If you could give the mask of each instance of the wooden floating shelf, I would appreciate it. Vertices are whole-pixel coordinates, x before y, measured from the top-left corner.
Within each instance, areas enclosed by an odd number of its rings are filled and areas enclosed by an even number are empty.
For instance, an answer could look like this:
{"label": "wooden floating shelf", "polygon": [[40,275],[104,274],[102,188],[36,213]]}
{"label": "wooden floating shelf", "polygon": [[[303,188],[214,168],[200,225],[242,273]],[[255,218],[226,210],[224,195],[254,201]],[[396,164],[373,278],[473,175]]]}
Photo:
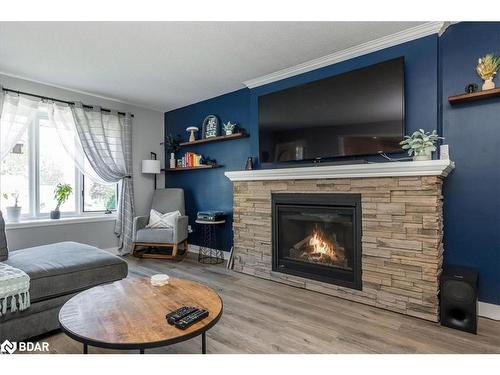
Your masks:
{"label": "wooden floating shelf", "polygon": [[454,104],[470,102],[496,97],[500,97],[500,88],[496,88],[494,89],[481,91],[477,92],[458,95],[448,97],[449,103]]}
{"label": "wooden floating shelf", "polygon": [[208,143],[220,142],[225,141],[246,138],[250,136],[246,133],[234,133],[236,134],[229,135],[225,135],[209,138],[196,140],[191,142],[184,142],[180,143],[181,148],[182,147],[196,145]]}
{"label": "wooden floating shelf", "polygon": [[163,169],[163,171],[168,172],[175,172],[191,170],[210,169],[222,167],[222,165],[199,165],[201,166],[189,167],[185,167],[171,168]]}

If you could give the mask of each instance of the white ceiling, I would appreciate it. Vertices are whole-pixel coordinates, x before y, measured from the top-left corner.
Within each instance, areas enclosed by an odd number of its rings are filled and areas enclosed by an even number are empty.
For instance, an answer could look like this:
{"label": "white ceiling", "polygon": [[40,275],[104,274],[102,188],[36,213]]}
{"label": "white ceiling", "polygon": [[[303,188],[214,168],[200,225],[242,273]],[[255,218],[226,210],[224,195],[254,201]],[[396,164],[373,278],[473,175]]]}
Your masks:
{"label": "white ceiling", "polygon": [[339,51],[422,24],[422,22],[0,22],[0,72],[6,73],[107,97],[149,108],[165,111],[177,108],[244,87],[242,82]]}

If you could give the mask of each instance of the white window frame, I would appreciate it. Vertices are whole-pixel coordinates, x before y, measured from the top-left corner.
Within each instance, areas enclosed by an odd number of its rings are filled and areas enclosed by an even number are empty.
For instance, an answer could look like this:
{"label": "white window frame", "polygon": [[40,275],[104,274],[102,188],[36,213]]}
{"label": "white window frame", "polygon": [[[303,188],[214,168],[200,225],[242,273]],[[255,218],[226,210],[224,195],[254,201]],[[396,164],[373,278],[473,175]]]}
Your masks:
{"label": "white window frame", "polygon": [[[40,164],[40,135],[39,137],[40,127],[39,125],[41,120],[48,120],[47,114],[42,111],[38,111],[33,122],[29,125],[27,130],[28,134],[28,144],[26,148],[29,150],[28,166],[29,182],[29,192],[30,202],[29,213],[25,213],[21,215],[21,221],[27,221],[48,219],[51,213],[42,213],[40,210],[40,172],[39,168]],[[73,189],[73,198],[75,201],[75,211],[67,212],[61,212],[64,218],[92,217],[99,216],[114,216],[117,210],[112,210],[111,215],[104,210],[100,211],[84,211],[84,176],[75,164],[75,179]],[[118,205],[119,184],[117,182],[116,187],[117,191],[116,195],[117,205]]]}
{"label": "white window frame", "polygon": [[[85,210],[85,198],[84,200],[85,192],[84,190],[85,186],[85,180],[86,176],[81,173],[79,173],[81,181],[81,209],[82,215],[88,215],[97,214],[101,213],[106,214],[106,209],[102,210],[97,210],[88,211],[90,210]],[[111,210],[110,209],[111,213],[115,213],[117,209],[118,205],[119,183],[116,183],[115,186],[116,191],[115,198],[116,200],[115,209]],[[87,177],[87,181],[91,179]]]}

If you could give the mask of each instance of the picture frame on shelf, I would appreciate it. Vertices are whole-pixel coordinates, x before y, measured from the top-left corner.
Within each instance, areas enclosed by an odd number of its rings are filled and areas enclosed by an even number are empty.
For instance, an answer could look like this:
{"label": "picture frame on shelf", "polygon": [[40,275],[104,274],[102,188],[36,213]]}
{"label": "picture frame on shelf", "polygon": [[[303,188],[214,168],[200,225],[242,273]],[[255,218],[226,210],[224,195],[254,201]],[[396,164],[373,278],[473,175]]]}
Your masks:
{"label": "picture frame on shelf", "polygon": [[214,115],[209,115],[204,119],[202,127],[202,138],[205,139],[212,138],[216,137],[220,135],[220,123],[218,118]]}

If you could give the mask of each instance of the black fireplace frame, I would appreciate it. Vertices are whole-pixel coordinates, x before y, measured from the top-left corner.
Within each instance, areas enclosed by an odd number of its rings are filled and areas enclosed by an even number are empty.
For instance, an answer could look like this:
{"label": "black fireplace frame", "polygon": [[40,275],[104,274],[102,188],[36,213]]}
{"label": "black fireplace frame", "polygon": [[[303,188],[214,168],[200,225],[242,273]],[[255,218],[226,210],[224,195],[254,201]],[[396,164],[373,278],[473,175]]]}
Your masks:
{"label": "black fireplace frame", "polygon": [[[289,274],[353,289],[362,290],[362,270],[361,263],[362,249],[361,245],[362,225],[361,194],[345,193],[272,193],[272,270],[275,272]],[[354,213],[353,224],[354,246],[354,254],[353,258],[352,271],[328,268],[329,266],[313,265],[319,269],[328,270],[329,275],[306,272],[289,267],[289,264],[295,262],[289,261],[285,262],[279,258],[278,237],[278,217],[279,209],[281,205],[300,207],[304,206],[348,208],[352,209]],[[303,262],[297,261],[296,264],[302,263],[301,269],[305,267]]]}

